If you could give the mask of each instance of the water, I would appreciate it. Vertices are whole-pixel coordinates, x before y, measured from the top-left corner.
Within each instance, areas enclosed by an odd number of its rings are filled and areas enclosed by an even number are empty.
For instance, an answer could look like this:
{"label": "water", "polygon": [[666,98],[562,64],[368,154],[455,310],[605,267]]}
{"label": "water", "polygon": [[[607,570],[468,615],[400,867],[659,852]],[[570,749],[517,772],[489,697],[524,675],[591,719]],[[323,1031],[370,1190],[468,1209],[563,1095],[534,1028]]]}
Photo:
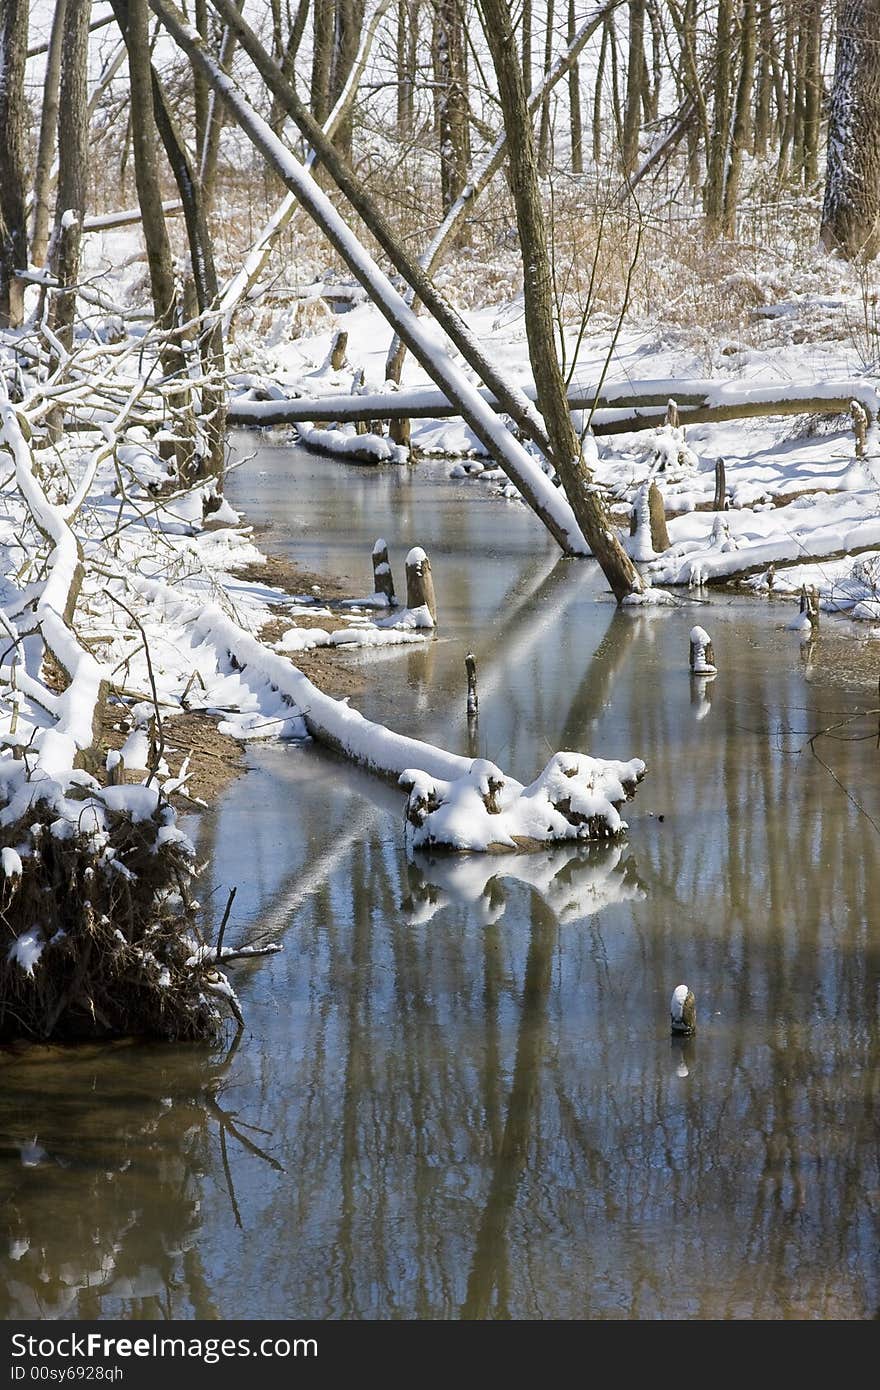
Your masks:
{"label": "water", "polygon": [[[248,1031],[230,1061],[205,1049],[130,1046],[6,1056],[0,1105],[0,1172],[9,1239],[0,1304],[3,1317],[252,1317],[873,1318],[880,1307],[880,1027],[877,712],[874,647],[851,654],[828,622],[808,662],[786,624],[791,609],[714,595],[709,605],[636,616],[617,612],[592,566],[560,561],[524,509],[489,499],[479,483],[447,480],[445,466],[371,472],[268,446],[231,480],[230,497],[255,521],[275,519],[274,546],[369,589],[371,543],[384,535],[400,585],[404,552],[418,542],[432,556],[442,633],[429,648],[348,657],[367,681],[357,707],[393,726],[467,751],[463,654],[476,652],[480,685],[479,751],[529,781],[557,747],[646,760],[650,771],[629,811],[628,841],[606,853],[559,847],[531,856],[407,859],[400,793],[313,747],[263,747],[199,832],[212,861],[201,895],[217,917],[236,883],[232,939],[270,935],[285,943],[282,955],[234,968]],[[688,629],[698,620],[712,633],[720,673],[709,686],[693,687],[687,672]],[[683,980],[697,994],[698,1036],[682,1044],[669,1039],[668,997]]]}

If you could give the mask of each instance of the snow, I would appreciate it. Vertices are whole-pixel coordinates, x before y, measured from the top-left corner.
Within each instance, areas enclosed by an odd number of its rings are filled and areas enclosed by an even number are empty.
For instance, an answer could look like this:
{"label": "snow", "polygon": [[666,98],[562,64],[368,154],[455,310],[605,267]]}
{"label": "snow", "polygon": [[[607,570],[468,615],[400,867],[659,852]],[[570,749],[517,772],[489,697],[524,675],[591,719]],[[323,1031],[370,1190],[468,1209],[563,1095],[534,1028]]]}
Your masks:
{"label": "snow", "polygon": [[26,975],[32,978],[34,974],[34,967],[38,964],[44,947],[44,943],[37,929],[35,928],[19,935],[8,950],[7,957],[8,962],[18,963]]}
{"label": "snow", "polygon": [[676,1021],[681,1021],[683,1008],[689,992],[688,986],[684,984],[680,984],[674,989],[671,1000],[670,1007],[672,1019]]}
{"label": "snow", "polygon": [[462,777],[447,782],[413,767],[406,770],[400,780],[410,791],[407,814],[412,829],[411,842],[414,847],[442,845],[457,850],[513,849],[533,841],[614,839],[627,830],[618,810],[645,773],[645,764],[637,758],[626,763],[596,759],[577,753],[557,753],[536,780],[527,787],[506,776],[490,761],[475,759]]}
{"label": "snow", "polygon": [[22,877],[23,868],[21,858],[17,851],[7,845],[0,852],[0,870],[6,879],[13,879]]}

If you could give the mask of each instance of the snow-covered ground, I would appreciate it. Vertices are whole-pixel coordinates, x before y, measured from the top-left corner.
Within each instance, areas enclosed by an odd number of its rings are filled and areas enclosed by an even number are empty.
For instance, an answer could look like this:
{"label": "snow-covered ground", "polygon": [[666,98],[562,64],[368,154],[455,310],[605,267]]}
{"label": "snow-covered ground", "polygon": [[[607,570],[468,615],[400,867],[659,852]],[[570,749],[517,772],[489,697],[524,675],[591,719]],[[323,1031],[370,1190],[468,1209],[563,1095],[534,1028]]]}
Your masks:
{"label": "snow-covered ground", "polygon": [[[819,587],[823,607],[874,622],[880,615],[876,577],[880,567],[880,448],[876,426],[870,429],[864,456],[857,457],[852,418],[838,408],[835,413],[805,412],[687,424],[675,431],[668,426],[585,439],[588,460],[621,521],[646,481],[654,479],[664,494],[671,548],[659,557],[634,539],[631,550],[655,585],[692,585],[742,577],[752,589],[797,594],[804,583]],[[809,275],[758,279],[746,329],[708,341],[695,331],[642,319],[622,329],[610,353],[613,323],[601,319],[579,344],[574,379],[583,388],[602,382],[603,395],[625,396],[651,383],[674,399],[698,387],[718,406],[752,398],[857,397],[873,414],[878,400],[877,364],[864,361],[867,344],[855,329],[863,310],[864,286],[838,262],[818,255]],[[383,396],[427,410],[440,396],[410,356],[399,389],[384,379],[391,332],[374,306],[361,302],[302,336],[288,337],[282,328],[256,342],[245,329],[238,341],[241,402],[271,381],[274,395],[311,398],[366,393],[378,412]],[[413,453],[449,455],[451,472],[512,502],[519,493],[462,421],[428,414],[412,418]],[[496,366],[528,392],[533,391],[520,298],[465,313],[465,319]],[[327,367],[330,345],[340,326],[348,333],[347,363],[339,372]],[[725,466],[726,504],[724,512],[713,511],[718,458]],[[337,428],[340,451],[354,446],[354,425]],[[578,410],[575,422],[586,427],[590,412]],[[573,328],[568,336],[569,362],[576,343]],[[433,329],[438,351],[445,351],[441,334]],[[257,423],[261,406],[245,407]],[[599,410],[595,421],[608,420],[611,412]]]}

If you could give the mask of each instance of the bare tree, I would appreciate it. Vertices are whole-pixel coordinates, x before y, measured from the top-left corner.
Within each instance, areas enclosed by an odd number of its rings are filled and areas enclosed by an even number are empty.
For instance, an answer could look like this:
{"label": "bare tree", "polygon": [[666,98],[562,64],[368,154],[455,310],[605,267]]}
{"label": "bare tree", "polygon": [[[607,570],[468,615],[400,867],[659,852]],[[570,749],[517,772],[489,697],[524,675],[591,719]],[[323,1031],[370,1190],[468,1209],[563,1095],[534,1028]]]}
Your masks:
{"label": "bare tree", "polygon": [[594,486],[571,417],[556,346],[552,277],[538,174],[534,135],[516,41],[506,0],[481,0],[484,30],[495,70],[507,139],[510,184],[515,207],[524,268],[524,309],[530,360],[541,414],[544,418],[559,477],[577,520],[618,601],[643,590],[643,582],[609,523],[605,508]]}

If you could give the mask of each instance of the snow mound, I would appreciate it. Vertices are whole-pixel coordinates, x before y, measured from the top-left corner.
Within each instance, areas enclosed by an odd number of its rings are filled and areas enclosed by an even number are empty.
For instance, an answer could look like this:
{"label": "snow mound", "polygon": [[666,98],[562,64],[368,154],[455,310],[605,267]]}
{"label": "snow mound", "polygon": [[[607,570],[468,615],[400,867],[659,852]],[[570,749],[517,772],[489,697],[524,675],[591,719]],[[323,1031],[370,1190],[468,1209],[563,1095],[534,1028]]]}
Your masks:
{"label": "snow mound", "polygon": [[399,782],[410,789],[406,813],[413,846],[442,846],[461,851],[522,848],[537,843],[567,840],[599,840],[620,838],[627,828],[619,813],[619,806],[633,794],[646,769],[641,759],[624,762],[595,759],[584,754],[561,752],[553,756],[537,779],[527,787],[506,776],[494,763],[476,759],[464,775],[452,781],[442,781],[414,768],[404,771]]}

